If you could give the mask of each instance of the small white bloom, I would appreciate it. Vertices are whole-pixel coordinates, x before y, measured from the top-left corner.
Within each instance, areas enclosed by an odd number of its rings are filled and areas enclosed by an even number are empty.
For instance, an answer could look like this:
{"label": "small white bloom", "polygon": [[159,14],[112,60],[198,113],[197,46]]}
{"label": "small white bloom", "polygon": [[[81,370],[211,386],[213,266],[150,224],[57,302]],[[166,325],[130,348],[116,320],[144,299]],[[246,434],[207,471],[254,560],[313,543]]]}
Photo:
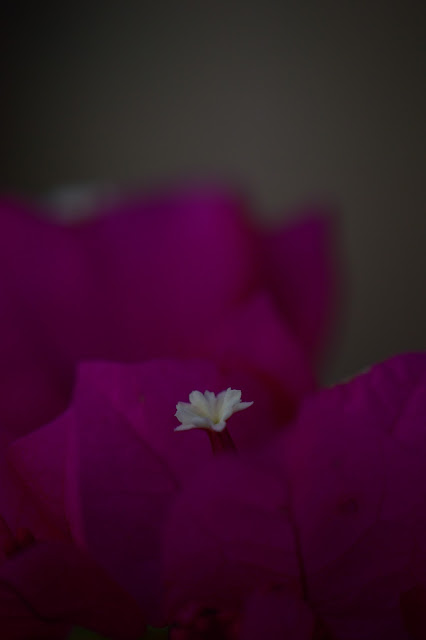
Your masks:
{"label": "small white bloom", "polygon": [[254,402],[241,402],[241,391],[229,388],[225,391],[221,391],[217,396],[213,392],[205,391],[203,395],[200,391],[192,391],[189,396],[189,403],[183,402],[178,402],[176,406],[177,410],[175,415],[182,424],[175,428],[176,431],[188,430],[194,428],[201,428],[210,429],[216,432],[221,432],[225,428],[227,420],[236,412],[241,411],[251,406]]}

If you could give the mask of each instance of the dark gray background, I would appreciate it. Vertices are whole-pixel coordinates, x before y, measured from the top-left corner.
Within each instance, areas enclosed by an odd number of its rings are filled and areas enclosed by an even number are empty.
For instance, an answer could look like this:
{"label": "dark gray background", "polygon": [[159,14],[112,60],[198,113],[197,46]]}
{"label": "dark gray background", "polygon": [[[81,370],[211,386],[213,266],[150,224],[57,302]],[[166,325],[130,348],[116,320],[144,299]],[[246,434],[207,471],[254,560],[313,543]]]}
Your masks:
{"label": "dark gray background", "polygon": [[105,2],[39,2],[30,8],[21,2],[2,3],[1,49],[2,95],[1,107],[2,188],[37,195],[62,184],[137,183],[145,186],[182,176],[218,177],[243,186],[257,209],[267,220],[285,216],[285,211],[309,200],[331,200],[341,208],[341,240],[348,264],[346,304],[335,352],[328,365],[326,380],[335,380],[400,350],[426,348],[425,253],[426,224],[425,195],[426,90],[425,14],[421,2],[274,2],[270,0]]}

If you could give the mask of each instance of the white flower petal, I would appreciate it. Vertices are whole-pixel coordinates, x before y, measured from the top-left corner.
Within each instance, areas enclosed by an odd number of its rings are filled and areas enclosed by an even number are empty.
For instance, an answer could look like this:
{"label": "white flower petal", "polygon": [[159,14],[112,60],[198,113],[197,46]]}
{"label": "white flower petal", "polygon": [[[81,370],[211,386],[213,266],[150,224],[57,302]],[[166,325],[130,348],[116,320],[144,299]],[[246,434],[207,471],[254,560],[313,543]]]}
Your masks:
{"label": "white flower petal", "polygon": [[177,410],[175,415],[182,424],[174,429],[178,431],[187,430],[193,428],[206,428],[218,432],[222,431],[226,426],[226,421],[236,412],[241,411],[251,406],[254,402],[241,402],[241,391],[229,388],[221,392],[217,396],[212,392],[206,390],[203,395],[200,391],[195,390],[190,393],[189,397],[190,403],[178,402],[176,406]]}
{"label": "white flower petal", "polygon": [[237,404],[239,405],[234,406],[233,413],[241,411],[253,405],[253,401],[249,402],[241,402]]}
{"label": "white flower petal", "polygon": [[189,399],[191,406],[192,404],[193,409],[197,409],[199,415],[209,415],[209,407],[208,403],[206,399],[202,393],[198,391],[194,391],[189,395]]}

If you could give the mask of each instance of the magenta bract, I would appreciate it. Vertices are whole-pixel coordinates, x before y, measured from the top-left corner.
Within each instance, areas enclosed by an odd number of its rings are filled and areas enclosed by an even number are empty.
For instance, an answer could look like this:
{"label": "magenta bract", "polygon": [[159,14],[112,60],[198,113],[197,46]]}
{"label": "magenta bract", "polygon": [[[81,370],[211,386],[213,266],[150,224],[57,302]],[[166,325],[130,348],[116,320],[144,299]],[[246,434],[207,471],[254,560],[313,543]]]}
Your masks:
{"label": "magenta bract", "polygon": [[[274,233],[261,231],[250,224],[241,201],[218,191],[192,189],[162,194],[151,198],[125,197],[104,211],[94,211],[91,219],[68,227],[43,219],[41,213],[15,201],[0,201],[0,336],[0,421],[21,434],[52,419],[69,402],[76,362],[83,360],[98,359],[136,362],[151,357],[215,357],[219,340],[224,337],[223,353],[234,340],[235,322],[241,327],[244,313],[257,336],[266,335],[272,322],[278,335],[277,349],[287,355],[295,372],[295,383],[303,392],[312,379],[313,356],[323,344],[335,296],[332,227],[330,219],[317,211],[306,211],[311,217]],[[270,367],[259,346],[252,366]],[[251,364],[251,345],[244,344],[246,361]],[[279,375],[291,380],[290,368]],[[267,313],[266,326],[258,313]],[[260,303],[266,310],[255,309]],[[254,302],[260,294],[262,303]],[[278,373],[274,363],[272,374]]]}

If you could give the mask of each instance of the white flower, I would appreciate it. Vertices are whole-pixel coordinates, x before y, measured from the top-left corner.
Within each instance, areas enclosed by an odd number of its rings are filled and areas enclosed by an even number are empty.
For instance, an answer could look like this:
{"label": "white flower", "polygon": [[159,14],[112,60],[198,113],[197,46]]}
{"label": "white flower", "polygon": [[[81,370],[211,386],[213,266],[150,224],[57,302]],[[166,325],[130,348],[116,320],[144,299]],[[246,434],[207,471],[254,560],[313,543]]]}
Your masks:
{"label": "white flower", "polygon": [[251,406],[254,402],[241,402],[241,391],[229,388],[225,391],[221,391],[217,396],[213,392],[205,391],[203,395],[200,391],[192,391],[189,396],[189,403],[183,402],[178,402],[176,406],[177,410],[175,415],[182,424],[175,428],[176,431],[188,430],[194,428],[204,428],[219,432],[223,431],[226,425],[226,421],[235,413]]}

